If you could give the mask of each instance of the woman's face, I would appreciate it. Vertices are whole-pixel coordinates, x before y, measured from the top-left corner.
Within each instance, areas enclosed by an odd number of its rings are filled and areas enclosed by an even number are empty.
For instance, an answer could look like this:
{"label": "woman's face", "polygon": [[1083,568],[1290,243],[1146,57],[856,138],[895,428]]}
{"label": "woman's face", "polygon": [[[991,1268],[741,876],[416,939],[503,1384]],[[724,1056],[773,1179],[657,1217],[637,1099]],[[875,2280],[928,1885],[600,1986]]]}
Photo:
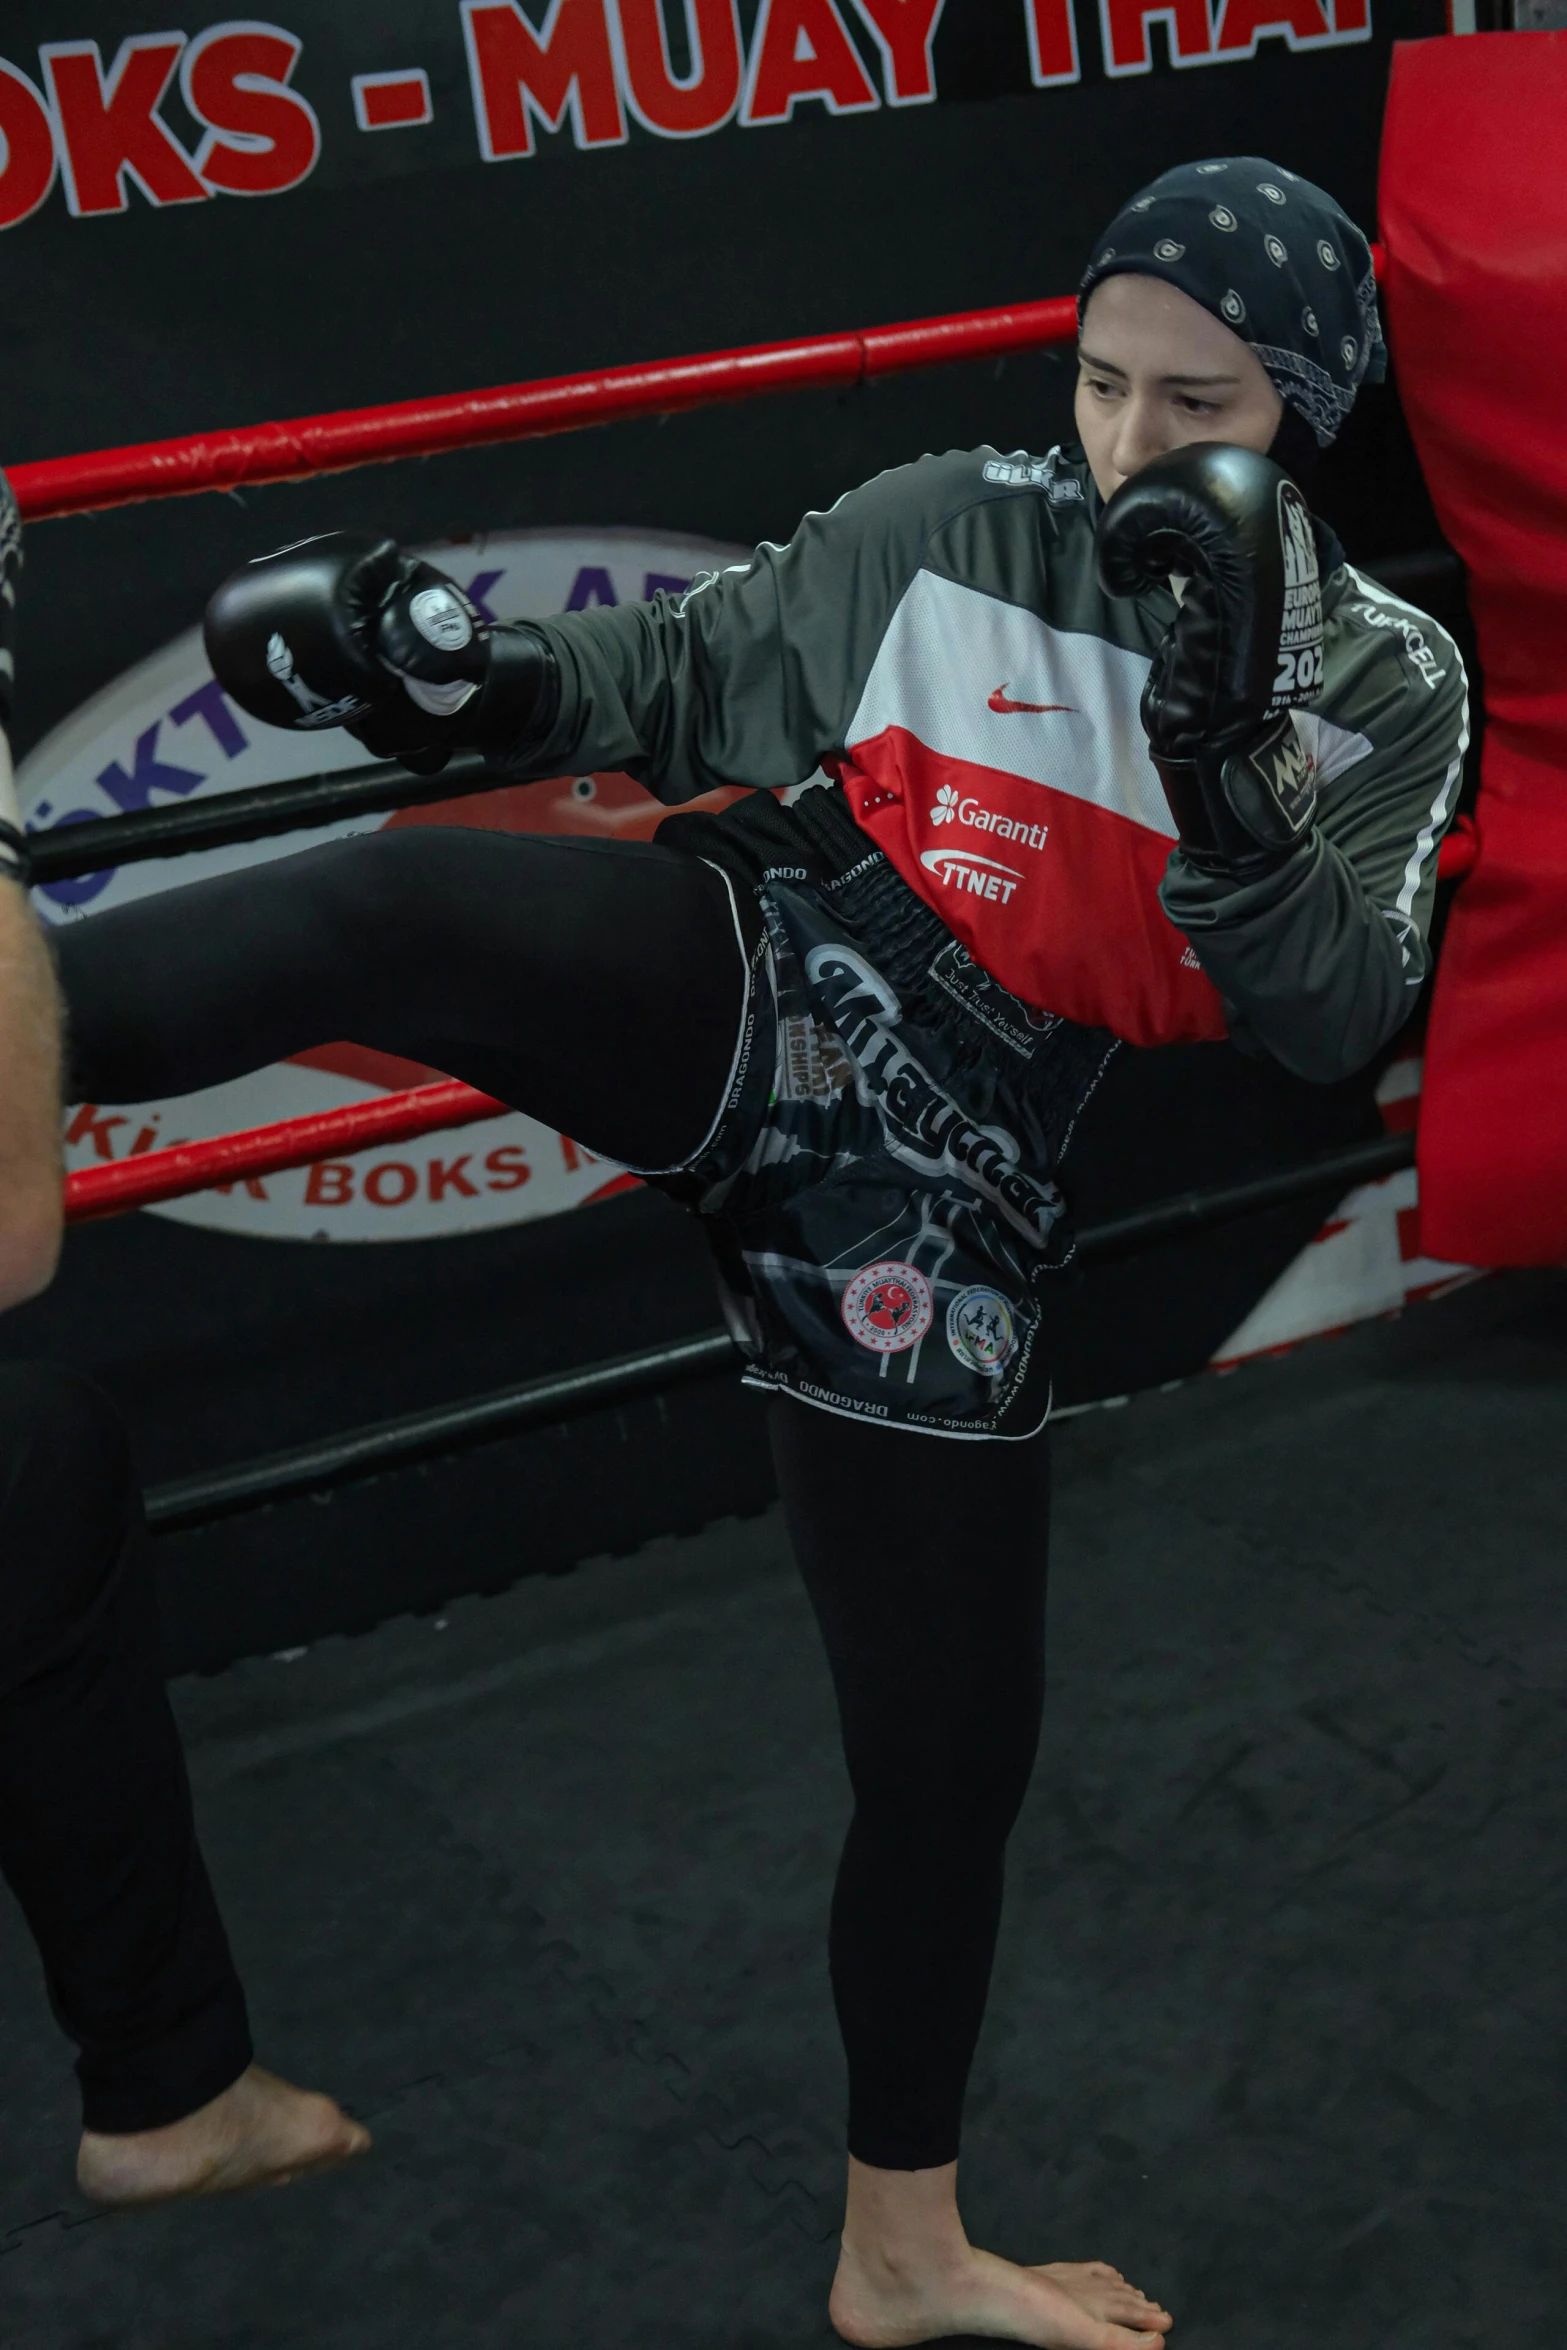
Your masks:
{"label": "woman's face", "polygon": [[1161,280],[1128,273],[1107,278],[1093,290],[1083,316],[1075,407],[1076,424],[1097,488],[1107,501],[1125,480],[1156,458],[1195,441],[1223,442],[1267,452],[1282,420],[1282,402],[1255,354],[1241,339],[1183,292]]}

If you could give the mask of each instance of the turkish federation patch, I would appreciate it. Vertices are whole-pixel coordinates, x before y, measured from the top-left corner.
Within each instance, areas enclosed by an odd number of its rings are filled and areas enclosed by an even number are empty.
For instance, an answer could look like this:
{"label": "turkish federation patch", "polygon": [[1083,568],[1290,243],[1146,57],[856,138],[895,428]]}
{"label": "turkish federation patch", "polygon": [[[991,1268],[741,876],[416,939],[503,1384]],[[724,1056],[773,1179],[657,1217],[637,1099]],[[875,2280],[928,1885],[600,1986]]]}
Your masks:
{"label": "turkish federation patch", "polygon": [[863,1267],[846,1286],[840,1307],[845,1327],[858,1344],[877,1354],[890,1355],[912,1349],[928,1333],[935,1315],[930,1284],[917,1268],[898,1260],[886,1260]]}

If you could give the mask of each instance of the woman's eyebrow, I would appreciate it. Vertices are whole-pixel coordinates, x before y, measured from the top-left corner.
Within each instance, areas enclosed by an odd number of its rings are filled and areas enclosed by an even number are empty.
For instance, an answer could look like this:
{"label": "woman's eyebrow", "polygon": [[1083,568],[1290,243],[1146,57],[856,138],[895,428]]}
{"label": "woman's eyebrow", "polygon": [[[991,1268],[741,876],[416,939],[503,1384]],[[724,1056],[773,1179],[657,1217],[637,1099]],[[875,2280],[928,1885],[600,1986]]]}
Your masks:
{"label": "woman's eyebrow", "polygon": [[[1199,375],[1171,373],[1157,378],[1161,388],[1235,388],[1242,379],[1232,374]],[[1099,359],[1080,346],[1078,354],[1080,363],[1094,372],[1119,377],[1123,382],[1131,380],[1127,371],[1114,363]]]}

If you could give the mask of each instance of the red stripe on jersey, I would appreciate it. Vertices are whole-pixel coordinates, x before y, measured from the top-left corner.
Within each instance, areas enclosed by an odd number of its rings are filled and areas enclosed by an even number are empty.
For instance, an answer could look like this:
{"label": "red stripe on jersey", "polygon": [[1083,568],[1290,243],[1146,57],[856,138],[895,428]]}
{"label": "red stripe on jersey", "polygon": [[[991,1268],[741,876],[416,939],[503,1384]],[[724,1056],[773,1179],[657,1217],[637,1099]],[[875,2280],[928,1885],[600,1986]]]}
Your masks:
{"label": "red stripe on jersey", "polygon": [[1102,1026],[1138,1046],[1220,1039],[1227,1034],[1221,999],[1157,900],[1172,840],[1089,801],[1033,781],[936,753],[903,728],[891,727],[849,752],[839,770],[855,820],[987,972],[1022,1001],[1085,1025]]}

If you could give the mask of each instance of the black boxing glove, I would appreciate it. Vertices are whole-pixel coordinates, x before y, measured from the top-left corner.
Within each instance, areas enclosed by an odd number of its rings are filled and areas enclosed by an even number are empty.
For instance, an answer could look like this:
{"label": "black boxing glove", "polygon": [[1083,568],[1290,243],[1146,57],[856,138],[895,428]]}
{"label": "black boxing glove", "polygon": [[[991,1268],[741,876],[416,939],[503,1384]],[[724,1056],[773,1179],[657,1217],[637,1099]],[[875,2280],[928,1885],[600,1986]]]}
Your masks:
{"label": "black boxing glove", "polygon": [[0,875],[27,885],[30,875],[29,848],[12,774],[9,743],[13,712],[15,677],[15,620],[22,559],[22,524],[17,502],[6,476],[0,472]]}
{"label": "black boxing glove", "polygon": [[1120,487],[1103,511],[1096,536],[1100,580],[1111,595],[1135,595],[1172,578],[1182,582],[1178,615],[1158,648],[1142,698],[1141,717],[1184,853],[1196,866],[1247,882],[1285,862],[1309,833],[1317,810],[1313,768],[1288,715],[1321,688],[1323,653],[1322,607],[1314,531],[1301,493],[1277,465],[1255,451],[1197,442],[1149,464]]}
{"label": "black boxing glove", "polygon": [[236,703],[264,722],[296,731],[343,726],[379,757],[398,760],[418,773],[434,773],[464,743],[513,752],[547,730],[557,697],[553,655],[542,639],[527,629],[495,631],[461,589],[434,566],[406,555],[393,540],[354,533],[334,533],[297,543],[248,564],[220,585],[207,606],[203,635],[214,674]]}

